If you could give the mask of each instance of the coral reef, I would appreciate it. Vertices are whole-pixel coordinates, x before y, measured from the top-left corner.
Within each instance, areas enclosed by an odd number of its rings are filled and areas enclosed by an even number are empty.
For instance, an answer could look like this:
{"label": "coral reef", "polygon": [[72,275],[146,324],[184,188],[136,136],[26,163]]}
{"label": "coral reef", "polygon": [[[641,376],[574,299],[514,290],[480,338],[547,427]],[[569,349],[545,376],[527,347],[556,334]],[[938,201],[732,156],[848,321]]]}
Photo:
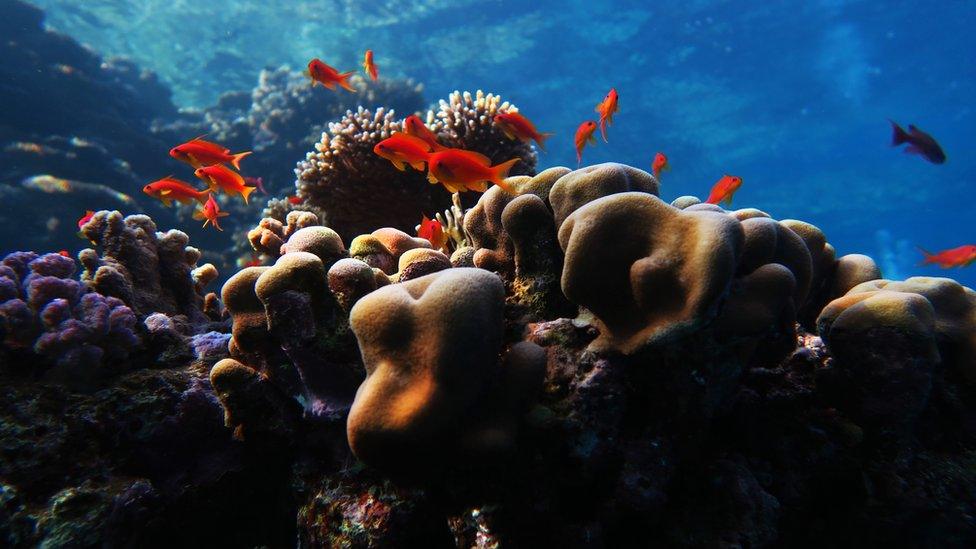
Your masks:
{"label": "coral reef", "polygon": [[[684,198],[672,206],[657,198],[658,181],[643,171],[613,163],[576,170],[557,168],[507,179],[517,197],[491,188],[467,211],[455,203],[452,256],[397,227],[379,226],[375,211],[343,212],[360,231],[347,237],[326,225],[337,210],[275,212],[247,235],[251,246],[273,264],[243,268],[222,285],[222,303],[201,289],[214,275],[180,232],[158,233],[150,218],[100,211],[81,230],[99,249],[82,251],[83,282],[69,279],[75,263],[59,255],[12,254],[0,266],[0,327],[4,340],[1,357],[26,365],[50,319],[73,322],[96,310],[139,337],[122,352],[97,338],[110,367],[136,362],[151,366],[98,379],[99,392],[85,394],[61,377],[0,371],[0,532],[10,544],[139,545],[154,542],[247,545],[419,546],[626,546],[634,541],[661,546],[894,545],[935,540],[947,547],[976,543],[976,369],[976,293],[948,279],[883,280],[870,257],[836,256],[820,229],[796,220],[777,221],[758,209],[729,211]],[[49,304],[69,300],[46,286],[70,289],[80,308]],[[377,130],[394,119],[360,112]],[[237,504],[239,513],[215,512]]]}

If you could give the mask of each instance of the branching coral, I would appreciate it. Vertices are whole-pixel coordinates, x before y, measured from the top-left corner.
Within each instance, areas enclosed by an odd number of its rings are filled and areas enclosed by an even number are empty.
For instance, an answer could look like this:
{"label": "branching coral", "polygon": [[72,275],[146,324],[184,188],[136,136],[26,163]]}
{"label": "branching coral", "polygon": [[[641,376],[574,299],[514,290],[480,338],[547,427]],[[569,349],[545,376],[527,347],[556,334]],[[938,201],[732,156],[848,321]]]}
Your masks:
{"label": "branching coral", "polygon": [[494,165],[516,157],[522,158],[522,162],[515,165],[509,175],[533,175],[535,171],[537,156],[532,146],[521,141],[509,139],[493,122],[494,116],[499,113],[518,112],[518,109],[497,95],[479,90],[473,95],[469,92],[454,91],[446,100],[440,100],[437,112],[427,111],[427,124],[446,146],[476,151],[490,158]]}
{"label": "branching coral", "polygon": [[[402,128],[394,113],[381,108],[374,111],[360,108],[355,112],[350,111],[338,122],[330,123],[328,132],[323,133],[322,139],[296,168],[298,196],[305,202],[297,208],[315,207],[323,211],[322,222],[337,231],[346,240],[384,226],[411,231],[423,213],[433,213],[451,206],[450,196],[442,187],[429,185],[422,173],[414,170],[397,171],[390,162],[376,155],[372,150],[376,144]],[[474,97],[456,92],[446,101],[442,101],[438,112],[429,111],[427,115],[428,124],[445,146],[473,150],[486,155],[496,163],[518,157],[524,160],[514,168],[513,173],[534,174],[536,158],[532,147],[518,140],[510,140],[492,124],[494,113],[516,109],[495,95],[478,92]]]}
{"label": "branching coral", "polygon": [[[31,252],[18,252],[7,255],[0,263],[0,336],[8,349],[20,349],[36,355],[42,364],[31,364],[35,374],[52,367],[45,376],[74,386],[87,387],[100,378],[127,369],[129,354],[139,346],[140,340],[136,333],[136,316],[121,300],[90,291],[85,285],[71,278],[76,266],[75,260],[56,254],[37,255]],[[14,361],[1,360],[9,368],[16,368]],[[32,362],[36,360],[25,359],[17,362]]]}
{"label": "branching coral", "polygon": [[174,315],[184,315],[192,321],[206,321],[202,311],[204,299],[202,289],[218,276],[216,270],[211,264],[196,267],[201,253],[188,245],[188,236],[180,231],[157,232],[155,223],[146,215],[132,215],[124,218],[118,211],[99,211],[82,228],[81,233],[95,245],[97,249],[85,249],[78,255],[83,266],[82,281],[103,295],[119,298],[142,317],[158,312]]}
{"label": "branching coral", "polygon": [[316,146],[316,152],[310,153],[296,168],[298,196],[324,211],[325,216],[321,221],[338,232],[347,242],[359,234],[367,233],[379,227],[390,226],[408,230],[414,226],[421,213],[440,209],[449,205],[450,195],[445,191],[428,183],[423,173],[411,170],[400,173],[390,162],[373,153],[374,145],[401,129],[394,112],[381,109],[374,112],[360,108],[356,113],[349,112],[338,122],[330,124],[329,131]]}

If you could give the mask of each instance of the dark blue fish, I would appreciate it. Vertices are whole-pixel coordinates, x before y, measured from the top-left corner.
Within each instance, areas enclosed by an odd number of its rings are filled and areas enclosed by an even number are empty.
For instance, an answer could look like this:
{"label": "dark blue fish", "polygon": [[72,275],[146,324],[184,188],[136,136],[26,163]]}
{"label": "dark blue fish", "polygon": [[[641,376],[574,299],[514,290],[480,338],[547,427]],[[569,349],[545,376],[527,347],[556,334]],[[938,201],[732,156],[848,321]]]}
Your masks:
{"label": "dark blue fish", "polygon": [[938,142],[930,135],[924,132],[913,125],[909,125],[907,132],[893,121],[890,120],[893,129],[892,146],[898,146],[902,144],[908,143],[908,147],[903,150],[907,153],[920,155],[930,162],[937,164],[941,164],[945,162],[947,157]]}

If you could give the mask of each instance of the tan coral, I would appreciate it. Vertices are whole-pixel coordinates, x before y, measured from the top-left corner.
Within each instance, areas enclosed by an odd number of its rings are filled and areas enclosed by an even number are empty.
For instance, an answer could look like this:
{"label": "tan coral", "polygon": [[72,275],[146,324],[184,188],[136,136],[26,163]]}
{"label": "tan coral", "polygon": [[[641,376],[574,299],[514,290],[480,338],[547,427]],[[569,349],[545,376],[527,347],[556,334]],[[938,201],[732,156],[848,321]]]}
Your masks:
{"label": "tan coral", "polygon": [[612,194],[628,192],[642,192],[657,196],[659,191],[658,182],[651,174],[626,165],[614,163],[603,163],[576,170],[559,178],[553,185],[549,194],[549,198],[557,226],[560,226],[571,213],[589,202]]}
{"label": "tan coral", "polygon": [[[357,337],[368,376],[358,390],[347,421],[348,441],[355,455],[368,464],[389,471],[429,469],[459,451],[459,446],[478,447],[491,446],[490,441],[478,436],[477,416],[493,410],[484,401],[485,390],[500,376],[499,354],[502,348],[504,287],[497,276],[483,269],[449,269],[413,280],[379,289],[360,299],[350,312],[350,324]],[[532,393],[531,389],[513,387],[501,393]],[[528,383],[541,382],[541,378],[528,377]]]}
{"label": "tan coral", "polygon": [[646,192],[624,192],[596,199],[573,211],[559,229],[559,241],[566,255],[562,276],[562,290],[571,301],[589,309],[597,318],[600,335],[593,344],[596,348],[613,349],[626,353],[633,353],[652,340],[680,328],[700,325],[713,316],[733,277],[743,244],[743,234],[739,223],[728,215],[715,212],[689,212],[676,209]]}
{"label": "tan coral", "polygon": [[976,292],[950,279],[931,277],[913,277],[904,281],[874,280],[857,285],[842,297],[834,300],[824,308],[817,321],[818,329],[830,346],[837,332],[865,332],[872,329],[885,328],[905,333],[921,341],[934,334],[933,343],[937,343],[937,354],[945,364],[971,385],[976,385]]}

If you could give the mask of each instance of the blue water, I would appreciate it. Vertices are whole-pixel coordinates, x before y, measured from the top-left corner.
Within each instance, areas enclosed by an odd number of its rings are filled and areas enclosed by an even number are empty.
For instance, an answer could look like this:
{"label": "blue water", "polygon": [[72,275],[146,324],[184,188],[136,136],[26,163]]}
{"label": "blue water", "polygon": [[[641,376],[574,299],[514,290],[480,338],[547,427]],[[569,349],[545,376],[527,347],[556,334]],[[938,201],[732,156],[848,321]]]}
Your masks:
{"label": "blue water", "polygon": [[[48,13],[48,24],[106,54],[122,54],[157,72],[173,87],[175,101],[185,106],[211,104],[222,91],[251,88],[260,68],[287,63],[300,68],[315,55],[344,70],[358,69],[364,49],[374,49],[382,76],[408,76],[424,83],[431,101],[458,89],[493,91],[514,102],[541,130],[555,132],[539,166],[576,165],[572,134],[612,85],[620,93],[620,111],[610,131],[610,141],[585,149],[584,164],[615,160],[647,169],[656,150],[668,154],[673,170],[664,174],[662,194],[667,200],[687,193],[703,196],[724,172],[742,176],[745,182],[734,205],[757,207],[778,218],[799,218],[820,226],[840,253],[862,252],[876,257],[887,277],[947,274],[976,287],[976,267],[952,271],[916,266],[921,254],[914,248],[943,249],[976,242],[976,161],[971,153],[976,145],[976,69],[975,4],[971,2],[844,1],[770,2],[673,1],[649,2],[543,1],[338,1],[276,3],[253,0],[144,0],[118,1],[36,0]],[[935,136],[948,154],[948,163],[937,166],[891,147],[888,118],[916,125]]]}

